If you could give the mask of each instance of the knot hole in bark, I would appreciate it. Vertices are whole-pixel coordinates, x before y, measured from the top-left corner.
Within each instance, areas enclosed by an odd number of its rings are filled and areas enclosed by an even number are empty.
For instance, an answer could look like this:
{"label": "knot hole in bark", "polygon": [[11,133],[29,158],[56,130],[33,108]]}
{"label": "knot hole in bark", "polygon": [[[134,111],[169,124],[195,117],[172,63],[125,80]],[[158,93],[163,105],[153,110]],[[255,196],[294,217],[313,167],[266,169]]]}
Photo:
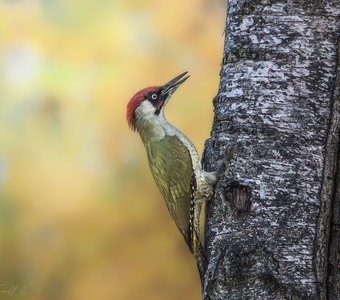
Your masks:
{"label": "knot hole in bark", "polygon": [[237,215],[238,216],[242,216],[246,214],[249,210],[251,205],[250,196],[250,188],[247,186],[243,185],[236,181],[233,181],[225,190],[225,195],[227,200],[235,211]]}

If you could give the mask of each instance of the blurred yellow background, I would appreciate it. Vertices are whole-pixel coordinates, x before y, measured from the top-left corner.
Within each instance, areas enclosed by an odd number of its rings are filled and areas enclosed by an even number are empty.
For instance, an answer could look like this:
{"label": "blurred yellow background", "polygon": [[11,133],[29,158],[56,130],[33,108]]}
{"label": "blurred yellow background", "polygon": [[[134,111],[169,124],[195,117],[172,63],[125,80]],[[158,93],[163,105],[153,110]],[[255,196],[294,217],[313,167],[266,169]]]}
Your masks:
{"label": "blurred yellow background", "polygon": [[149,85],[161,85],[184,71],[189,71],[191,77],[176,93],[169,103],[166,113],[168,119],[188,135],[201,153],[205,139],[209,136],[213,115],[212,99],[217,93],[222,56],[225,15],[224,1],[218,0],[155,1],[145,0],[0,0],[0,299],[59,300],[196,299],[200,298],[199,280],[195,263],[170,218],[149,171],[143,146],[138,135],[129,130],[126,121],[126,104],[135,92]]}

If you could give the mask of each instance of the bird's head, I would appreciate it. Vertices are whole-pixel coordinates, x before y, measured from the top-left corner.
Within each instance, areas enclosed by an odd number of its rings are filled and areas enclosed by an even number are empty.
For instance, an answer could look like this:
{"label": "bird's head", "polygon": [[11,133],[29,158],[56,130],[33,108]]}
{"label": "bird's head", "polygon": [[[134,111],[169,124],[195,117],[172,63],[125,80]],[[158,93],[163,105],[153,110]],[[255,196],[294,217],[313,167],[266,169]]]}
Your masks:
{"label": "bird's head", "polygon": [[155,118],[163,116],[163,112],[165,105],[171,97],[175,91],[189,76],[185,76],[188,72],[185,72],[171,80],[167,83],[161,86],[153,86],[145,88],[141,90],[134,95],[129,102],[127,106],[127,118],[129,126],[132,130],[138,130],[137,125],[139,119],[149,119],[155,117]]}

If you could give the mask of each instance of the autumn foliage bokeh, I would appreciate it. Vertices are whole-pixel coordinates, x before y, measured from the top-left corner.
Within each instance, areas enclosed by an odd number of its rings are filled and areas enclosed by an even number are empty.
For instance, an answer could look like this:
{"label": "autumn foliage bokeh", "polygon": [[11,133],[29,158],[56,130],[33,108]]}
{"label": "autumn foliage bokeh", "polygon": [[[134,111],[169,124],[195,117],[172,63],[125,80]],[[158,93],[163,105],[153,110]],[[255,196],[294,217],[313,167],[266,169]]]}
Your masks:
{"label": "autumn foliage bokeh", "polygon": [[162,199],[149,172],[146,156],[139,136],[129,130],[125,119],[127,103],[133,94],[145,86],[162,84],[184,71],[189,71],[191,77],[174,95],[166,110],[167,118],[188,135],[201,153],[205,139],[209,136],[213,115],[212,100],[218,89],[220,64],[222,57],[225,14],[224,2],[219,0],[154,1],[148,0],[6,0],[2,0],[0,7],[0,299],[53,300],[65,300],[200,299],[199,281],[194,261],[169,217]]}

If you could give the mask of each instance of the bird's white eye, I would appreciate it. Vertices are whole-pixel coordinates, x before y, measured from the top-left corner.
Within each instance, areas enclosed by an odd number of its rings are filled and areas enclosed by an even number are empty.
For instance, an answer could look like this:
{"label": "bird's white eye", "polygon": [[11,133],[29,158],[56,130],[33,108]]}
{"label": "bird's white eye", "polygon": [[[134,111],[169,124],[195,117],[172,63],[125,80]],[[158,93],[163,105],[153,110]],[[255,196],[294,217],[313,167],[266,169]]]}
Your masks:
{"label": "bird's white eye", "polygon": [[151,96],[153,100],[157,99],[157,94],[154,94]]}

